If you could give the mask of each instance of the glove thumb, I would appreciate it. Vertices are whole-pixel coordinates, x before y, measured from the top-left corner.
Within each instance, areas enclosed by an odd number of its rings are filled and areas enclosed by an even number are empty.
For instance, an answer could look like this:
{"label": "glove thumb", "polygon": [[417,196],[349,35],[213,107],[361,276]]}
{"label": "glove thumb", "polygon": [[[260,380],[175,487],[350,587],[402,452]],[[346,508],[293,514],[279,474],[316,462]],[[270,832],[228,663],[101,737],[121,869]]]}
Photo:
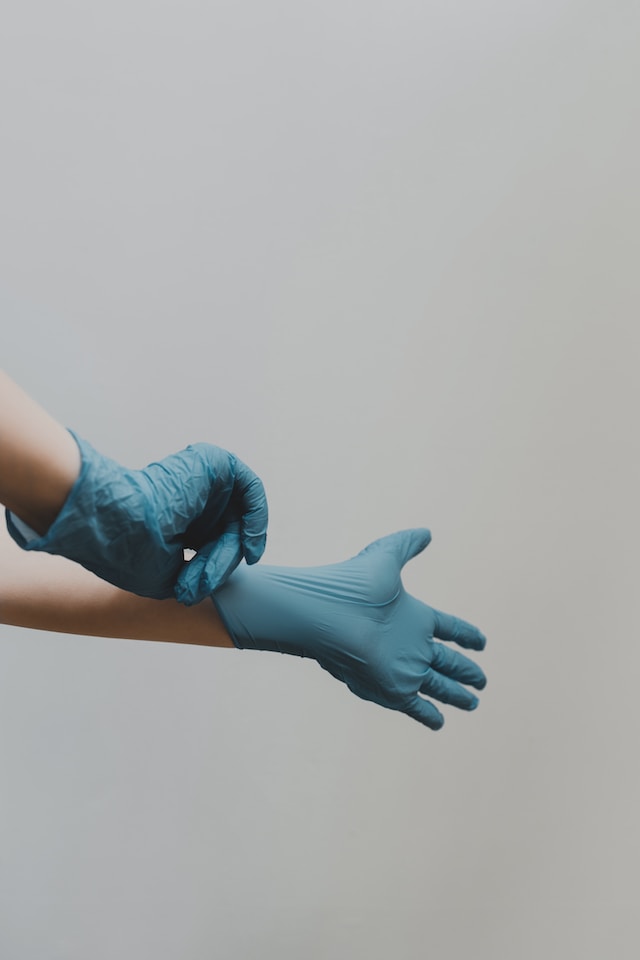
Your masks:
{"label": "glove thumb", "polygon": [[425,528],[414,528],[396,532],[375,541],[366,547],[361,553],[366,553],[381,550],[391,554],[401,568],[411,559],[424,550],[431,541],[431,531]]}
{"label": "glove thumb", "polygon": [[200,602],[221,586],[236,568],[242,559],[242,548],[236,523],[215,541],[204,546],[191,561],[187,562],[179,574],[174,590],[177,600],[187,606]]}

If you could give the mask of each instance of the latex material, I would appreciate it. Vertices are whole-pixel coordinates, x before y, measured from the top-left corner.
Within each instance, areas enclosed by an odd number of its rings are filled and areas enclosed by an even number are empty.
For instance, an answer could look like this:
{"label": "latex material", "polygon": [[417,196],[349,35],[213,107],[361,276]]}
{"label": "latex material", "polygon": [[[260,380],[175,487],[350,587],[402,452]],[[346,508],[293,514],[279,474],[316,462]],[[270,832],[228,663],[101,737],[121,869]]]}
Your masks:
{"label": "latex material", "polygon": [[[83,457],[80,473],[55,521],[43,537],[27,538],[7,511],[7,526],[14,540],[24,549],[44,551],[73,559],[111,583],[136,594],[159,599],[173,596],[189,606],[203,599],[224,582],[243,557],[250,564],[257,562],[266,548],[267,504],[261,480],[243,463],[226,450],[201,442],[139,470],[127,469],[96,451],[91,445],[71,431]],[[184,561],[184,547],[198,551],[190,562]]]}
{"label": "latex material", "polygon": [[262,565],[251,569],[239,567],[212,599],[236,647],[275,651],[314,659],[359,697],[402,712],[435,730],[445,723],[442,714],[425,696],[468,710],[476,708],[478,699],[465,685],[483,688],[487,682],[484,673],[471,659],[433,639],[452,641],[463,647],[482,650],[487,639],[471,624],[431,608],[405,592],[401,579],[402,565],[425,548],[432,537],[426,528],[398,532],[374,542],[351,560],[332,565],[306,568],[293,568]]}

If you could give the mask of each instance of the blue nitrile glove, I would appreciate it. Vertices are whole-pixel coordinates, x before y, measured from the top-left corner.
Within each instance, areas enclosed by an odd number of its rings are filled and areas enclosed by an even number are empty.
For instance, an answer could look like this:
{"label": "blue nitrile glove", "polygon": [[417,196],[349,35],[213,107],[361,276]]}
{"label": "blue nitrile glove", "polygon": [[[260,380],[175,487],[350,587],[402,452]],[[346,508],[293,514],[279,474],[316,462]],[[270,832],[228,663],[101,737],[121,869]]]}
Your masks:
{"label": "blue nitrile glove", "polygon": [[[243,557],[251,565],[261,558],[266,543],[267,505],[261,480],[243,463],[227,451],[207,443],[198,443],[139,470],[127,469],[96,451],[91,445],[70,431],[78,444],[82,460],[80,473],[55,521],[41,538],[7,511],[7,524],[10,534],[22,548],[61,555],[78,562],[107,581],[138,595],[160,599],[174,596],[187,606],[199,602],[224,582]],[[184,561],[184,547],[198,551],[190,562]]]}
{"label": "blue nitrile glove", "polygon": [[445,723],[441,712],[420,694],[472,711],[479,701],[463,684],[482,689],[487,682],[482,670],[472,661],[455,650],[434,641],[434,637],[477,650],[483,649],[487,640],[475,626],[426,606],[405,591],[400,576],[402,565],[425,548],[432,537],[427,529],[405,530],[375,541],[352,559],[331,566],[296,568],[263,565],[253,568],[239,567],[212,598],[231,638],[237,647],[272,651],[312,658],[359,697],[407,714],[434,730]]}

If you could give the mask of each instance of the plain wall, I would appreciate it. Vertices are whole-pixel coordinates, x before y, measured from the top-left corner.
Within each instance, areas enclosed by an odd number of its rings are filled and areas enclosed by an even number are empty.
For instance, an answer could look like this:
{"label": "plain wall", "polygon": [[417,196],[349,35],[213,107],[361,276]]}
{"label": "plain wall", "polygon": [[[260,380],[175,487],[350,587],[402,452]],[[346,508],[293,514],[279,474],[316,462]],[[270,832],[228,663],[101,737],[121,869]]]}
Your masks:
{"label": "plain wall", "polygon": [[312,663],[268,654],[46,634],[5,627],[0,630],[0,954],[8,960],[300,960],[415,958],[502,960],[636,958],[639,848],[637,558],[638,514],[638,109],[640,8],[627,3],[556,0],[244,2],[39,2],[10,3],[0,28],[0,308],[4,368],[56,416],[120,461],[136,467],[199,439],[233,449],[265,479],[271,510],[268,563],[323,563],[345,558],[378,536],[406,526],[431,526],[434,543],[406,571],[405,584],[417,597],[479,624],[490,640],[480,659],[490,679],[476,714],[447,709],[442,733],[357,699]]}

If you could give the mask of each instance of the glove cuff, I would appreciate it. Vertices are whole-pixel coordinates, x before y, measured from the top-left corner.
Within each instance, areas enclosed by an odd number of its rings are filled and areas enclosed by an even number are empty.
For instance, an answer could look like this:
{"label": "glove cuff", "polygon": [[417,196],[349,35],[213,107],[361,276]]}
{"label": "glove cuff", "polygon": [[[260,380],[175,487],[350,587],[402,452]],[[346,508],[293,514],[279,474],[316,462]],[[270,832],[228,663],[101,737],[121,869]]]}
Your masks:
{"label": "glove cuff", "polygon": [[240,565],[223,585],[210,596],[223,624],[235,646],[239,649],[266,650],[300,656],[313,656],[305,650],[303,640],[309,628],[304,619],[302,621],[289,593],[291,580],[286,574],[293,572],[286,568],[274,567],[260,563],[254,566]]}
{"label": "glove cuff", "polygon": [[33,550],[68,556],[64,549],[69,536],[69,518],[75,515],[77,518],[79,508],[82,515],[87,507],[82,504],[84,483],[90,464],[89,450],[94,451],[71,430],[67,428],[79,448],[81,459],[80,471],[58,514],[45,534],[39,535],[22,520],[7,509],[5,515],[7,529],[13,540],[23,549],[28,551]]}

